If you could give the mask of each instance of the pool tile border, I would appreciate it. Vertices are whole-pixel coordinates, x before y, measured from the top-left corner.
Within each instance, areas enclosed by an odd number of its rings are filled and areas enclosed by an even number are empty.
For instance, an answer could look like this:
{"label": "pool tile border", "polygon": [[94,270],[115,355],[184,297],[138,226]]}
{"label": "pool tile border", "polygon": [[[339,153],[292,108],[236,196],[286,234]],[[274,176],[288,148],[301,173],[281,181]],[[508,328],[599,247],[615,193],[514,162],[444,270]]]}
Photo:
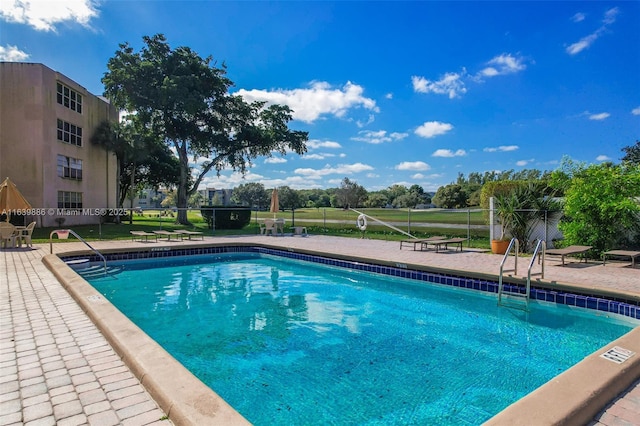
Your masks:
{"label": "pool tile border", "polygon": [[[258,253],[282,257],[342,268],[374,273],[474,290],[491,293],[498,293],[498,283],[494,281],[466,277],[458,275],[430,272],[412,269],[406,264],[396,263],[396,267],[334,258],[286,250],[255,246],[214,246],[177,249],[164,247],[147,251],[132,251],[112,253],[103,253],[107,261],[138,260],[198,255],[233,253]],[[576,293],[531,286],[531,295],[532,299],[616,314],[640,320],[640,303],[632,300],[605,298],[599,295]],[[88,259],[92,262],[101,261],[99,257],[95,255],[83,256],[60,256],[64,262],[81,259]],[[521,285],[505,283],[505,291],[524,293],[526,289]]]}

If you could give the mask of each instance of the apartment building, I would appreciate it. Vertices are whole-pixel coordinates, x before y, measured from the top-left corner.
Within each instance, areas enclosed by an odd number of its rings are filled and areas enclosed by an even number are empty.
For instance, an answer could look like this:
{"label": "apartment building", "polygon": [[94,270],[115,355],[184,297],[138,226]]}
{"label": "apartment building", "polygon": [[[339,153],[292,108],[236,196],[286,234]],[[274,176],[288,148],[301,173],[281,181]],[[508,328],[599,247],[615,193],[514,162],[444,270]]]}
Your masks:
{"label": "apartment building", "polygon": [[8,177],[13,181],[35,210],[34,218],[40,226],[55,226],[57,218],[65,217],[64,226],[99,223],[102,208],[116,208],[117,180],[117,165],[115,155],[90,142],[91,136],[98,125],[105,120],[118,121],[118,111],[106,99],[92,94],[76,82],[42,64],[0,62],[0,179]]}

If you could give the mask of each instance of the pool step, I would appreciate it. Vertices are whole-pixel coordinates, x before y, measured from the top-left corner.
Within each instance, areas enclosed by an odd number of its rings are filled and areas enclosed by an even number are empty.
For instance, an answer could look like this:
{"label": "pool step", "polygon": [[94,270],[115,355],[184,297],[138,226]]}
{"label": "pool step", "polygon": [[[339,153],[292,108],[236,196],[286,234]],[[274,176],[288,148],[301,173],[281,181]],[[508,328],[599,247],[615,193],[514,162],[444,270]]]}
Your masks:
{"label": "pool step", "polygon": [[526,294],[521,293],[509,292],[503,290],[499,304],[501,306],[509,308],[523,310],[528,312],[529,299]]}
{"label": "pool step", "polygon": [[82,258],[84,259],[76,259],[65,261],[66,264],[71,265],[75,265],[89,262],[90,260],[86,258]]}
{"label": "pool step", "polygon": [[85,278],[92,278],[101,277],[107,275],[113,275],[117,274],[125,268],[119,267],[115,267],[109,266],[105,269],[103,265],[95,265],[87,268],[77,269],[76,272],[80,275]]}

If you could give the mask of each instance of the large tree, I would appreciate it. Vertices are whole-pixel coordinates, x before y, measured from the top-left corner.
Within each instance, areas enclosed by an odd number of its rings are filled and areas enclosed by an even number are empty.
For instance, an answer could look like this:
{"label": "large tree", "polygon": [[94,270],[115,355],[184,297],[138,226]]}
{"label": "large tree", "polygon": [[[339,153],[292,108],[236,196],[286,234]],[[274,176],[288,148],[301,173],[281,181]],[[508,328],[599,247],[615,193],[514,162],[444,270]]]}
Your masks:
{"label": "large tree", "polygon": [[[226,77],[226,66],[216,67],[211,57],[203,58],[186,46],[171,49],[163,35],[159,34],[152,37],[143,37],[144,45],[138,53],[127,43],[121,44],[113,57],[109,59],[106,72],[102,80],[105,87],[105,95],[117,107],[136,114],[137,119],[150,128],[175,150],[179,163],[180,176],[177,191],[178,222],[187,224],[186,206],[190,195],[194,193],[207,173],[214,170],[218,173],[227,167],[244,174],[253,160],[259,156],[271,156],[274,151],[284,155],[289,150],[302,155],[306,150],[307,132],[289,130],[288,125],[292,118],[292,112],[287,106],[275,105],[268,106],[263,102],[247,102],[239,96],[230,94],[229,90],[234,83]],[[189,158],[206,158],[193,178]]]}
{"label": "large tree", "polygon": [[241,184],[233,190],[232,200],[244,206],[255,207],[259,210],[269,205],[270,195],[267,191],[262,183],[250,182],[245,184]]}
{"label": "large tree", "polygon": [[128,195],[133,198],[137,190],[142,187],[149,187],[156,188],[160,186],[173,187],[178,184],[179,176],[178,161],[165,144],[145,128],[132,120],[127,120],[120,123],[102,122],[91,136],[91,142],[102,146],[116,155],[117,162],[118,188],[118,206],[123,208],[124,202]]}
{"label": "large tree", "polygon": [[336,191],[336,207],[341,207],[347,209],[352,207],[356,208],[363,204],[367,197],[367,190],[356,182],[345,177],[342,181],[340,186]]}

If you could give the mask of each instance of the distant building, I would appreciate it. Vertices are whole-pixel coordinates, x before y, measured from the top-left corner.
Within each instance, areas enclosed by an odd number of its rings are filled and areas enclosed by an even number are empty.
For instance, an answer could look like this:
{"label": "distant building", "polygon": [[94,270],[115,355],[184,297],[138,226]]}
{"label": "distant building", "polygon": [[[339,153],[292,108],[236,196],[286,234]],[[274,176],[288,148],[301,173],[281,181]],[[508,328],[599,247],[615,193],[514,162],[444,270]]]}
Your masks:
{"label": "distant building", "polygon": [[[159,209],[163,208],[161,204],[164,199],[166,198],[168,190],[164,188],[152,189],[146,188],[139,191],[138,196],[134,200],[134,207],[144,209]],[[125,205],[127,205],[129,201],[125,201]]]}
{"label": "distant building", "polygon": [[200,191],[204,198],[204,204],[216,205],[227,206],[231,204],[231,198],[233,191],[232,189],[222,189],[209,188]]}
{"label": "distant building", "polygon": [[105,99],[92,94],[76,82],[42,64],[0,62],[0,178],[9,177],[35,209],[44,209],[33,215],[39,226],[55,226],[57,217],[65,217],[64,225],[99,223],[99,208],[115,208],[117,188],[116,157],[101,147],[91,144],[90,139],[97,126],[105,120],[118,121],[118,111]]}

